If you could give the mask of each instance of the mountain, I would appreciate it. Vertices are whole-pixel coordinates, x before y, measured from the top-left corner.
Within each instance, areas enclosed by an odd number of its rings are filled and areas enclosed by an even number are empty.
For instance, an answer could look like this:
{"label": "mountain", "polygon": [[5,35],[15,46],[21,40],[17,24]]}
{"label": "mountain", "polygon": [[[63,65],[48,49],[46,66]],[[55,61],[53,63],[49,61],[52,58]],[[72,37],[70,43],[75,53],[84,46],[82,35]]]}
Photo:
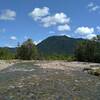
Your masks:
{"label": "mountain", "polygon": [[37,47],[40,53],[41,52],[43,54],[47,55],[51,54],[50,55],[56,54],[59,55],[57,54],[66,55],[73,55],[74,53],[75,48],[78,41],[79,42],[83,40],[84,39],[80,39],[70,38],[66,36],[53,36],[49,37],[41,42],[41,43],[38,44]]}
{"label": "mountain", "polygon": [[16,53],[16,48],[4,47],[0,47],[0,49],[6,49],[12,53]]}
{"label": "mountain", "polygon": [[[52,36],[50,37],[49,37],[44,40],[37,45],[37,46],[39,53],[46,55],[73,55],[75,50],[75,48],[78,42],[80,42],[84,40],[82,39],[78,39],[72,38],[65,36]],[[15,53],[16,53],[16,48],[3,47],[1,48],[5,48],[9,50],[10,52]]]}

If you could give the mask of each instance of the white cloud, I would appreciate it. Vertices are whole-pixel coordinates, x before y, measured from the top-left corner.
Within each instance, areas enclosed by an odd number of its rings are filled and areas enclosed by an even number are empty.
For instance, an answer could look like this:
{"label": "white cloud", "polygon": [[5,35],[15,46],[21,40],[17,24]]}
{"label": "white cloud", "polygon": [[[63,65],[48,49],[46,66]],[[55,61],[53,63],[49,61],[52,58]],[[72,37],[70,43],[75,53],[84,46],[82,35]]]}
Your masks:
{"label": "white cloud", "polygon": [[40,43],[42,41],[40,40],[32,42],[36,45]]}
{"label": "white cloud", "polygon": [[92,2],[88,4],[88,8],[90,12],[94,12],[98,10],[99,8],[100,10],[100,6],[95,4]]}
{"label": "white cloud", "polygon": [[52,26],[56,26],[56,27],[59,31],[63,31],[70,30],[70,25],[69,27],[70,19],[66,14],[62,12],[60,13],[56,13],[53,15],[52,16],[49,10],[51,10],[47,7],[42,7],[44,8],[35,8],[30,14],[29,12],[29,16],[31,16],[32,17],[34,21],[38,21],[43,27],[47,28]]}
{"label": "white cloud", "polygon": [[58,31],[70,31],[71,29],[69,25],[65,24],[66,25],[59,25],[58,27]]}
{"label": "white cloud", "polygon": [[81,38],[85,38],[90,39],[96,36],[96,34],[94,34],[94,28],[84,27],[78,27],[75,31],[75,33],[77,33],[83,37]]}
{"label": "white cloud", "polygon": [[100,6],[97,5],[93,7],[89,10],[91,11],[95,11],[99,9],[100,7]]}
{"label": "white cloud", "polygon": [[14,48],[16,46],[14,46],[7,44],[5,46],[10,48]]}
{"label": "white cloud", "polygon": [[96,28],[99,33],[100,31],[100,26],[97,26]]}
{"label": "white cloud", "polygon": [[16,12],[12,10],[8,9],[4,10],[2,10],[0,14],[0,20],[15,20],[16,14]]}
{"label": "white cloud", "polygon": [[91,1],[88,5],[88,7],[93,7],[94,5],[93,1],[92,3]]}
{"label": "white cloud", "polygon": [[6,30],[7,29],[4,28],[0,29],[0,33],[4,33]]}
{"label": "white cloud", "polygon": [[12,40],[16,40],[17,39],[16,36],[11,36],[10,39]]}
{"label": "white cloud", "polygon": [[75,33],[78,33],[83,35],[86,34],[84,35],[89,34],[95,33],[94,32],[94,28],[84,27],[78,27],[75,31]]}
{"label": "white cloud", "polygon": [[35,8],[30,14],[29,12],[29,16],[30,16],[35,20],[42,19],[40,18],[48,15],[49,15],[49,8],[48,7],[44,7],[42,8]]}
{"label": "white cloud", "polygon": [[49,27],[53,25],[61,24],[65,24],[70,22],[70,18],[69,17],[68,18],[66,14],[62,13],[56,13],[56,14],[52,16],[48,16],[41,19],[41,23],[42,22],[44,27]]}
{"label": "white cloud", "polygon": [[95,34],[89,34],[85,37],[83,38],[91,39],[93,39],[91,38],[98,36]]}

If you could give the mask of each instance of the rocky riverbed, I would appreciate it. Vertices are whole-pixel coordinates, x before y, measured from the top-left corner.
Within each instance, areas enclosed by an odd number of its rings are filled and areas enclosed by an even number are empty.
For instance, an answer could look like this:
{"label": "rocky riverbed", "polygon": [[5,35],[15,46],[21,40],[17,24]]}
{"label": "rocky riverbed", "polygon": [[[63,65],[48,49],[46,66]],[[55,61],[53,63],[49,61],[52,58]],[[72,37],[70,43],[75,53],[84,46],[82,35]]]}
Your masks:
{"label": "rocky riverbed", "polygon": [[100,64],[95,63],[77,62],[57,61],[15,61],[0,61],[0,67],[2,67],[0,73],[0,100],[100,100],[100,77],[96,75],[92,74],[89,73],[89,71],[99,68]]}

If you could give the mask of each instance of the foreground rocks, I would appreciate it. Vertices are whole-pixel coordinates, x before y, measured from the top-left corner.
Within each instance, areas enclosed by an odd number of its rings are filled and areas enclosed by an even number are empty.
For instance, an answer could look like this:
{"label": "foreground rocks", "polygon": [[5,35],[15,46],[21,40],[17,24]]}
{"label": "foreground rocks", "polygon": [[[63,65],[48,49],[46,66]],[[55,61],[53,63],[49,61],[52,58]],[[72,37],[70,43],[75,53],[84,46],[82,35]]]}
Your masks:
{"label": "foreground rocks", "polygon": [[89,68],[85,68],[82,70],[88,72],[88,73],[96,76],[100,76],[100,65],[93,65],[95,66],[91,65]]}
{"label": "foreground rocks", "polygon": [[13,65],[6,68],[1,71],[0,72],[0,100],[100,100],[100,77],[97,77],[93,75],[87,73],[87,72],[83,71],[84,68],[90,69],[88,68],[95,68],[92,66],[98,65],[99,67],[99,64],[90,63],[76,62],[58,61],[32,61],[30,62],[26,61],[22,61],[20,62],[14,63]]}
{"label": "foreground rocks", "polygon": [[46,62],[41,62],[34,64],[40,66],[41,68],[48,69],[52,69],[67,70],[68,72],[73,71],[83,71],[93,75],[99,76],[100,74],[100,64],[96,63],[81,62],[73,62],[59,61],[50,61]]}

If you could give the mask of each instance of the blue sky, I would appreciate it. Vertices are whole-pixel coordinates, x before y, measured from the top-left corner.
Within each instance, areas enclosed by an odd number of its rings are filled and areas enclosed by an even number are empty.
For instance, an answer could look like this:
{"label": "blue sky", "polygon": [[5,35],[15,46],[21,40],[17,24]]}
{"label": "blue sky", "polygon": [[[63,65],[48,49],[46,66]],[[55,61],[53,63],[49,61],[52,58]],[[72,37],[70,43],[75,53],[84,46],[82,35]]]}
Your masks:
{"label": "blue sky", "polygon": [[49,36],[58,35],[66,35],[70,37],[79,38],[85,38],[90,39],[100,33],[100,1],[98,0],[0,0],[0,46],[7,46],[12,47],[16,46],[18,42],[22,43],[24,41],[29,38],[32,38],[33,40],[36,44]]}

